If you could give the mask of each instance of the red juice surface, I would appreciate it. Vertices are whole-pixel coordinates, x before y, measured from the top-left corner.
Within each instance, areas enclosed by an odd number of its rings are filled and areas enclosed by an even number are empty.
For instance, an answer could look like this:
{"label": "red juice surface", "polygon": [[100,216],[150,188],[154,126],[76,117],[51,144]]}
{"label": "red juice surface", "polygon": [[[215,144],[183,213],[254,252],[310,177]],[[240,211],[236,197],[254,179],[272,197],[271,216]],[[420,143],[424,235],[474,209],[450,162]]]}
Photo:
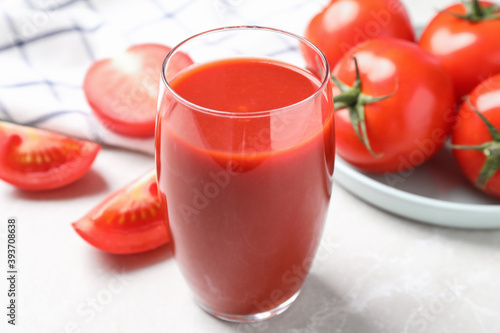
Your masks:
{"label": "red juice surface", "polygon": [[[248,58],[235,58],[195,66],[177,76],[170,84],[175,93],[194,104],[185,103],[168,91],[163,98],[157,125],[157,158],[158,182],[163,209],[168,208],[173,252],[181,270],[203,306],[227,314],[251,314],[267,311],[281,304],[300,290],[314,257],[322,231],[330,196],[334,154],[334,127],[332,98],[329,89],[318,92],[320,82],[304,70],[276,61]],[[231,116],[209,112],[195,105],[209,109],[237,113]]]}

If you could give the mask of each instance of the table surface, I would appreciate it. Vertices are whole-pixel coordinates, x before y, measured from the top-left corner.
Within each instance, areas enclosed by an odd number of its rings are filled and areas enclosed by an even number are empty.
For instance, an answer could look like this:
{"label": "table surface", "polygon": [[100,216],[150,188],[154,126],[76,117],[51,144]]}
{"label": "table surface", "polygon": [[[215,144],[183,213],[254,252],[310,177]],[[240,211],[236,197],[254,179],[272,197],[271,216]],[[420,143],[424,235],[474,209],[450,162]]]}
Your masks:
{"label": "table surface", "polygon": [[[227,323],[209,316],[194,304],[191,294],[178,269],[168,245],[144,254],[120,256],[103,253],[86,244],[72,229],[71,224],[103,199],[111,191],[119,188],[155,165],[152,156],[106,147],[98,156],[90,172],[82,179],[68,187],[44,193],[25,193],[0,181],[0,232],[2,268],[6,273],[6,221],[10,216],[18,219],[18,326],[6,325],[5,306],[1,316],[0,331],[49,333],[83,332],[286,332],[400,333],[427,332],[500,332],[500,230],[464,230],[443,228],[408,220],[389,214],[363,202],[336,184],[322,241],[311,272],[300,296],[286,313],[267,321],[247,325]],[[1,304],[6,304],[7,281],[4,277],[0,281]],[[414,5],[417,14],[420,7]]]}

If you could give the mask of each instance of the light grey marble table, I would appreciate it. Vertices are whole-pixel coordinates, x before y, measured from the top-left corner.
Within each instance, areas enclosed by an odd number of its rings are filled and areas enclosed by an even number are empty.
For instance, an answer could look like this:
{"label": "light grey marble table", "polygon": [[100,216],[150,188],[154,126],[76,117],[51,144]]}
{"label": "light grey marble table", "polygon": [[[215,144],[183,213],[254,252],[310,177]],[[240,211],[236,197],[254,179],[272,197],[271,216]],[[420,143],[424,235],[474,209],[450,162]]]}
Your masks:
{"label": "light grey marble table", "polygon": [[[19,270],[18,326],[8,328],[8,332],[44,333],[81,332],[264,332],[423,333],[451,332],[455,333],[500,332],[500,230],[480,231],[446,229],[407,220],[388,214],[361,201],[335,184],[328,218],[322,241],[310,275],[296,303],[284,314],[268,321],[247,325],[229,324],[213,318],[196,306],[167,246],[148,253],[129,256],[108,255],[92,248],[77,236],[69,224],[84,214],[110,191],[118,188],[153,166],[153,157],[123,151],[104,149],[98,157],[92,171],[75,185],[48,193],[23,193],[0,181],[1,257],[5,258],[7,216],[15,216],[19,222],[18,238]],[[7,281],[1,278],[0,287],[2,299],[6,300]],[[3,313],[0,327],[8,327]]]}

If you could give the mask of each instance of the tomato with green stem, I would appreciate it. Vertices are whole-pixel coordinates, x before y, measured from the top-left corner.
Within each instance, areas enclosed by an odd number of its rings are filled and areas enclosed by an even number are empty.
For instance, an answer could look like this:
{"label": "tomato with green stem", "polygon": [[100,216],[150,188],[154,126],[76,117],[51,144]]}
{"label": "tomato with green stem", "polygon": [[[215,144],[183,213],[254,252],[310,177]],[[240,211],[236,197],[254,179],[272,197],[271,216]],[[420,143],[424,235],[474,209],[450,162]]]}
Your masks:
{"label": "tomato with green stem", "polygon": [[101,148],[97,143],[75,139],[63,135],[40,129],[0,121],[0,179],[5,181],[21,189],[35,191],[56,189],[70,184],[83,177],[89,170]]}
{"label": "tomato with green stem", "polygon": [[347,53],[336,65],[332,72],[332,78],[336,84],[334,95],[336,122],[336,141],[339,156],[349,163],[363,170],[377,173],[400,172],[416,167],[431,158],[443,145],[450,132],[455,108],[454,104],[455,98],[450,76],[435,56],[423,50],[413,43],[397,39],[374,39],[361,44]]}
{"label": "tomato with green stem", "polygon": [[99,204],[91,210],[82,218],[72,224],[76,232],[91,245],[103,251],[116,254],[129,254],[142,252],[154,249],[169,242],[167,226],[160,208],[156,178],[156,172],[152,170],[141,177],[124,187],[110,194]]}
{"label": "tomato with green stem", "polygon": [[457,117],[457,121],[453,128],[451,141],[454,155],[461,169],[469,181],[480,190],[494,197],[500,198],[500,79],[500,75],[496,75],[477,86],[460,108]]}
{"label": "tomato with green stem", "polygon": [[[369,39],[389,37],[398,38],[410,41],[415,41],[414,32],[407,12],[400,0],[332,0],[325,8],[310,20],[305,31],[304,36],[319,48],[325,55],[332,69],[345,53],[353,47],[362,42]],[[316,63],[310,58],[311,65]]]}
{"label": "tomato with green stem", "polygon": [[436,15],[423,31],[419,42],[420,46],[438,57],[449,72],[453,80],[457,99],[467,94],[482,81],[495,74],[500,72],[500,39],[497,34],[500,29],[500,6],[487,1],[472,0],[451,5]]}

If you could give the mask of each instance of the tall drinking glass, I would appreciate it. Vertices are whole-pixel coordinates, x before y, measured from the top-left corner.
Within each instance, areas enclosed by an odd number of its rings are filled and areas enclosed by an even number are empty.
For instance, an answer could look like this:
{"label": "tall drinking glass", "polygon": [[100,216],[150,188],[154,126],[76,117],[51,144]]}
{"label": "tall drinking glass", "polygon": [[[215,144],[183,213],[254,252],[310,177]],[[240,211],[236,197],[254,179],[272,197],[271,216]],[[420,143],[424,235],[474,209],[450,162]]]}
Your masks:
{"label": "tall drinking glass", "polygon": [[333,104],[328,64],[321,52],[307,40],[287,32],[261,27],[228,27],[201,33],[182,42],[170,52],[164,61],[159,96],[156,135],[156,157],[158,184],[162,209],[168,217],[173,254],[199,305],[212,315],[226,320],[243,322],[260,320],[284,312],[296,298],[308,273],[320,240],[331,193],[335,146]]}

